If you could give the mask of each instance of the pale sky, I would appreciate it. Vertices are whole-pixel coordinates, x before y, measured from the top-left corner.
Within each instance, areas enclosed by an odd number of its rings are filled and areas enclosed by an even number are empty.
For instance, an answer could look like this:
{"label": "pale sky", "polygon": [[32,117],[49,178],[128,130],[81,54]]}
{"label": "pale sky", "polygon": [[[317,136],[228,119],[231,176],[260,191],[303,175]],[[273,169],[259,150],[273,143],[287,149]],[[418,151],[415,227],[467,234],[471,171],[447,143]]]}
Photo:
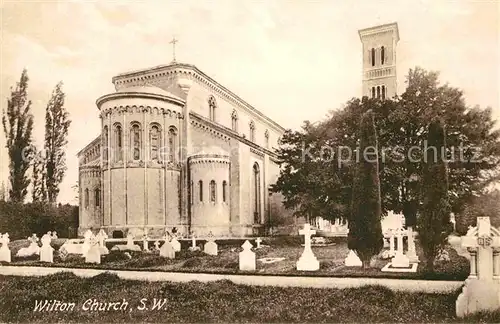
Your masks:
{"label": "pale sky", "polygon": [[[430,1],[367,1],[334,0],[312,1],[107,1],[1,1],[1,50],[0,107],[5,109],[10,87],[19,79],[22,69],[26,66],[30,78],[29,93],[35,118],[35,142],[43,146],[44,111],[52,90],[59,80],[63,80],[67,108],[73,121],[69,134],[67,152],[68,172],[61,187],[60,202],[74,202],[71,187],[78,179],[77,152],[98,135],[100,126],[95,99],[114,90],[110,79],[118,73],[169,63],[172,59],[172,48],[169,42],[174,35],[177,39],[177,61],[194,65],[286,128],[298,128],[304,120],[317,121],[353,97],[359,97],[361,90],[361,44],[357,31],[362,28],[393,22],[398,22],[401,40],[398,45],[398,93],[404,92],[404,82],[408,69],[417,66],[441,72],[441,80],[463,89],[468,105],[491,106],[499,118],[499,79],[500,71],[499,6],[497,1]],[[8,170],[3,131],[0,140],[0,178],[7,182]]]}

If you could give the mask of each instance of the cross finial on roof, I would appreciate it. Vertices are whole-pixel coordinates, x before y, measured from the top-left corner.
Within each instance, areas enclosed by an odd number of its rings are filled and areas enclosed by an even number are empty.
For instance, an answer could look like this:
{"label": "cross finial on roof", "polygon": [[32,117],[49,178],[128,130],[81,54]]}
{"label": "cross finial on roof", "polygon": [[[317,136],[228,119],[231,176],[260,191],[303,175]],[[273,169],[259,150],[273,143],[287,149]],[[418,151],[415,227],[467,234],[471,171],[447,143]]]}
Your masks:
{"label": "cross finial on roof", "polygon": [[168,43],[172,44],[173,48],[173,58],[172,63],[176,63],[176,55],[175,50],[176,44],[178,41],[175,37],[175,35],[172,40]]}

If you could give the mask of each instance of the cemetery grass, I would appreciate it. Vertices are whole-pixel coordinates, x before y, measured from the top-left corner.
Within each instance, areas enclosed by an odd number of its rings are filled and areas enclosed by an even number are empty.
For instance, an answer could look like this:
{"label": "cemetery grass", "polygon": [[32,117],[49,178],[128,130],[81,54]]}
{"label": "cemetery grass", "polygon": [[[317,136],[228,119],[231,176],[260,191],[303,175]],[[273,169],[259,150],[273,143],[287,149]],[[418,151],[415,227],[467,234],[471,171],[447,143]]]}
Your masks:
{"label": "cemetery grass", "polygon": [[[473,317],[462,319],[455,318],[455,301],[460,291],[448,294],[434,294],[395,292],[380,286],[369,286],[346,289],[293,288],[248,286],[235,284],[227,280],[205,283],[193,281],[188,283],[156,282],[148,282],[119,279],[116,275],[105,273],[89,278],[81,278],[69,272],[62,272],[53,275],[38,277],[0,276],[0,322],[111,322],[115,323],[134,322],[309,322],[389,322],[393,323],[500,322],[500,312],[477,314]],[[129,306],[123,310],[92,311],[83,309],[84,302],[90,299],[105,303],[125,300]],[[35,301],[55,300],[67,303],[75,303],[74,309],[65,311],[34,311]],[[166,301],[161,309],[151,307],[155,299]],[[143,298],[148,309],[139,310]]]}
{"label": "cemetery grass", "polygon": [[[346,239],[337,238],[327,246],[313,247],[313,251],[320,262],[320,270],[313,272],[302,272],[296,270],[296,263],[303,251],[300,237],[277,237],[264,239],[262,244],[266,246],[256,250],[256,259],[267,258],[285,258],[285,260],[273,263],[264,263],[257,260],[257,271],[249,273],[256,275],[313,276],[338,277],[365,277],[439,280],[453,280],[462,281],[466,279],[469,273],[469,262],[465,257],[459,256],[453,248],[448,247],[450,261],[437,262],[434,275],[423,272],[424,264],[420,263],[417,273],[395,273],[381,272],[381,268],[389,262],[376,257],[370,269],[364,270],[360,268],[344,266],[344,260],[348,253]],[[114,270],[131,270],[230,274],[247,274],[239,269],[238,259],[242,241],[226,240],[217,241],[219,246],[219,254],[215,256],[209,256],[200,251],[193,252],[189,251],[190,241],[181,241],[182,249],[173,260],[160,257],[158,253],[129,252],[130,257],[126,256],[124,252],[111,251],[109,255],[103,256],[101,264],[86,264],[84,258],[78,255],[70,255],[63,260],[56,251],[64,241],[60,239],[52,244],[56,250],[53,264],[38,262],[38,255],[30,258],[19,258],[14,256],[18,249],[30,245],[27,240],[11,242],[10,246],[13,256],[11,265],[28,266],[39,266],[85,268],[94,268]],[[420,256],[420,260],[424,260],[421,250],[417,243],[417,251]],[[204,243],[198,242],[201,248]]]}

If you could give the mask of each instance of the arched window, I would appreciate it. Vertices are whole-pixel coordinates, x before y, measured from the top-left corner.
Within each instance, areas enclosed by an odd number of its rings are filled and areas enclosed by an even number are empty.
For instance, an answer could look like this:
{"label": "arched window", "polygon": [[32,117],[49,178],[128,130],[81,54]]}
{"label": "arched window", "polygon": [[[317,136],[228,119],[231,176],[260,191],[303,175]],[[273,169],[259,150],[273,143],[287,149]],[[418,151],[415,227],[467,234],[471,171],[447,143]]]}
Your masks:
{"label": "arched window", "polygon": [[130,142],[131,154],[132,160],[140,160],[141,158],[141,131],[140,124],[136,122],[135,122],[131,124],[130,135]]}
{"label": "arched window", "polygon": [[223,202],[227,202],[227,181],[223,181],[222,184],[222,194]]}
{"label": "arched window", "polygon": [[89,190],[87,187],[85,190],[85,197],[84,195],[85,203],[85,208],[88,208],[89,206]]}
{"label": "arched window", "polygon": [[210,120],[215,121],[216,119],[216,110],[217,106],[215,98],[212,96],[210,96],[208,101],[209,107],[209,116]]}
{"label": "arched window", "polygon": [[232,130],[236,132],[238,131],[238,116],[236,110],[233,110],[231,117],[232,121]]}
{"label": "arched window", "polygon": [[150,131],[150,159],[153,160],[158,160],[159,158],[159,145],[160,147],[161,134],[158,125],[152,125]]}
{"label": "arched window", "polygon": [[202,202],[203,200],[203,181],[201,180],[200,179],[198,183],[199,185],[199,201]]}
{"label": "arched window", "polygon": [[177,153],[176,154],[177,147],[177,131],[175,127],[170,127],[168,134],[168,143],[169,161],[171,162],[175,162],[178,160],[176,159]]}
{"label": "arched window", "polygon": [[258,163],[254,163],[253,168],[253,178],[254,200],[254,205],[253,203],[254,211],[254,223],[260,223],[260,214],[261,202],[260,191],[261,193],[260,186],[260,169]]}
{"label": "arched window", "polygon": [[375,66],[375,50],[373,47],[371,50],[371,62],[372,66]]}
{"label": "arched window", "polygon": [[385,99],[386,95],[386,90],[385,85],[382,85],[382,91],[381,89],[382,93],[382,99]]}
{"label": "arched window", "polygon": [[122,128],[120,124],[115,124],[114,132],[115,140],[115,161],[122,161],[123,159],[123,132]]}
{"label": "arched window", "polygon": [[269,149],[269,132],[270,131],[266,130],[264,136],[265,134],[265,145],[266,149]]}
{"label": "arched window", "polygon": [[380,91],[380,86],[377,86],[377,98],[380,98],[380,94],[381,96]]}
{"label": "arched window", "polygon": [[106,126],[104,126],[103,133],[103,160],[106,164],[108,161],[108,154],[109,142],[109,138],[108,127]]}
{"label": "arched window", "polygon": [[100,206],[101,194],[99,187],[98,189],[97,187],[94,191],[94,196],[95,206],[98,207]]}
{"label": "arched window", "polygon": [[216,202],[216,191],[217,193],[216,183],[213,179],[210,183],[210,202]]}
{"label": "arched window", "polygon": [[381,64],[383,65],[385,62],[385,48],[383,45],[381,48]]}
{"label": "arched window", "polygon": [[250,141],[255,142],[255,125],[253,121],[251,121],[249,125],[250,135]]}
{"label": "arched window", "polygon": [[372,98],[375,98],[376,92],[375,87],[372,87]]}

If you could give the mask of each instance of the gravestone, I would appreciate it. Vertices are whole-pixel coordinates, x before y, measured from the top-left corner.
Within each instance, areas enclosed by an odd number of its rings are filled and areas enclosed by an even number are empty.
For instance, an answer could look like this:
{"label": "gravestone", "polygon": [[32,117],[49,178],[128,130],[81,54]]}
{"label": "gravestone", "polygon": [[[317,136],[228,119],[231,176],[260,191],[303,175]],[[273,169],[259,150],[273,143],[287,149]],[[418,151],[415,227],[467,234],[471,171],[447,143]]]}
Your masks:
{"label": "gravestone", "polygon": [[400,227],[400,228],[396,229],[397,247],[395,255],[391,262],[391,267],[394,268],[406,268],[410,267],[410,263],[409,259],[404,253],[403,238],[404,234],[404,230]]}
{"label": "gravestone", "polygon": [[154,242],[155,250],[158,251],[160,250],[160,244],[161,244],[158,240]]}
{"label": "gravestone", "polygon": [[260,249],[261,248],[260,243],[261,245],[262,240],[259,236],[255,241],[257,245],[256,248],[256,249]]}
{"label": "gravestone", "polygon": [[255,254],[251,249],[253,246],[247,239],[242,246],[243,250],[243,251],[239,253],[239,269],[243,271],[255,271],[256,269],[256,259]]}
{"label": "gravestone", "polygon": [[0,261],[11,263],[11,252],[8,245],[10,241],[8,232],[4,234],[0,234],[0,245],[1,243],[0,251]]}
{"label": "gravestone", "polygon": [[204,246],[204,253],[205,253],[209,255],[217,256],[218,254],[218,247],[214,240],[214,238],[211,232],[210,232],[208,236],[207,241]]}
{"label": "gravestone", "polygon": [[40,253],[40,246],[38,245],[39,239],[36,235],[37,234],[33,234],[32,236],[28,238],[28,241],[30,241],[30,245],[29,246],[25,248],[21,248],[16,254],[17,257],[28,257],[34,255],[39,255]]}
{"label": "gravestone", "polygon": [[105,255],[109,254],[109,251],[106,246],[105,242],[108,237],[107,233],[106,233],[102,228],[97,235],[96,237],[98,241],[100,252],[101,255]]}
{"label": "gravestone", "polygon": [[355,252],[352,250],[350,250],[347,257],[344,259],[345,266],[354,267],[360,267],[362,266],[362,262]]}
{"label": "gravestone", "polygon": [[160,251],[160,256],[171,259],[175,259],[175,251],[173,247],[170,243],[169,241],[165,241],[165,243],[161,246]]}
{"label": "gravestone", "polygon": [[53,231],[51,235],[51,238],[54,239],[58,239],[58,236],[56,231]]}
{"label": "gravestone", "polygon": [[85,256],[85,263],[91,263],[100,264],[101,262],[101,248],[98,240],[95,236],[91,236],[89,239],[89,248]]}
{"label": "gravestone", "polygon": [[84,240],[83,244],[81,248],[81,253],[84,258],[86,255],[86,254],[90,248],[90,238],[94,235],[90,229],[86,231],[83,236],[84,236]]}
{"label": "gravestone", "polygon": [[54,249],[51,245],[51,236],[48,234],[44,234],[41,239],[42,245],[40,252],[40,261],[42,262],[46,262],[53,263],[53,253]]}
{"label": "gravestone", "polygon": [[181,245],[179,241],[178,241],[176,236],[174,235],[171,240],[170,243],[173,247],[175,252],[177,252],[181,251]]}
{"label": "gravestone", "polygon": [[461,317],[482,311],[493,311],[500,308],[500,271],[499,267],[500,243],[500,231],[490,226],[490,217],[477,217],[477,227],[469,229],[466,236],[461,238],[462,246],[467,248],[471,255],[470,262],[470,274],[466,281],[461,294],[458,297],[456,303],[456,313],[457,317]]}
{"label": "gravestone", "polygon": [[137,251],[141,251],[141,249],[139,245],[134,244],[134,236],[132,232],[130,230],[127,235],[127,243],[124,247],[123,245],[118,246],[119,251],[120,250]]}
{"label": "gravestone", "polygon": [[197,251],[201,249],[196,245],[196,235],[193,233],[191,237],[192,245],[189,249],[191,251]]}
{"label": "gravestone", "polygon": [[299,235],[304,235],[305,242],[304,245],[304,250],[302,254],[297,263],[297,270],[302,271],[315,271],[319,270],[319,262],[316,258],[312,251],[311,246],[311,235],[315,235],[316,231],[310,229],[310,223],[305,223],[303,229],[299,231]]}
{"label": "gravestone", "polygon": [[408,247],[407,256],[409,260],[410,263],[418,263],[419,259],[416,253],[415,239],[414,236],[413,227],[408,225],[407,229]]}

